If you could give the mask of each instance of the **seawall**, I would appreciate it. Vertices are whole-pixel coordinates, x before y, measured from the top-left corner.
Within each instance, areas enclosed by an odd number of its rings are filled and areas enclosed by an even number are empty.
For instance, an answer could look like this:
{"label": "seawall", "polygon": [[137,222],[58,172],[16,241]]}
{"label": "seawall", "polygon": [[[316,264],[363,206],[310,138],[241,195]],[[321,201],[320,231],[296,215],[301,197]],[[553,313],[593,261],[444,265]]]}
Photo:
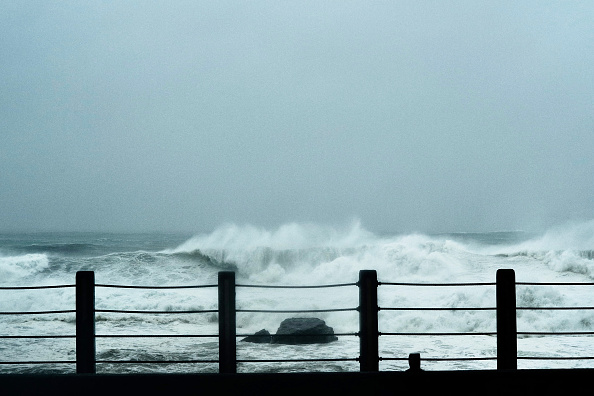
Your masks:
{"label": "seawall", "polygon": [[338,373],[278,373],[212,374],[147,374],[127,375],[105,374],[39,375],[26,375],[20,374],[0,375],[0,390],[3,395],[103,395],[107,396],[124,395],[133,396],[164,395],[174,396],[187,394],[196,395],[273,395],[277,396],[294,395],[434,395],[450,394],[461,395],[567,395],[589,393],[594,381],[594,369],[541,369],[535,370],[428,371],[414,372],[360,372]]}

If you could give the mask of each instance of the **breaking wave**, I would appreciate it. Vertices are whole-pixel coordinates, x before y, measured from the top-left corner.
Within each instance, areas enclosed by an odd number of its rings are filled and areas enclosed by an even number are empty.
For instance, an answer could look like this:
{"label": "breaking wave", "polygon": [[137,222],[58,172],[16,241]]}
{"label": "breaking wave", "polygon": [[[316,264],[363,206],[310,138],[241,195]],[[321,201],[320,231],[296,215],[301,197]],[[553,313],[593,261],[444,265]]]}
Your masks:
{"label": "breaking wave", "polygon": [[48,257],[44,254],[31,253],[17,256],[0,256],[0,278],[2,281],[17,280],[40,272],[48,268],[49,262]]}

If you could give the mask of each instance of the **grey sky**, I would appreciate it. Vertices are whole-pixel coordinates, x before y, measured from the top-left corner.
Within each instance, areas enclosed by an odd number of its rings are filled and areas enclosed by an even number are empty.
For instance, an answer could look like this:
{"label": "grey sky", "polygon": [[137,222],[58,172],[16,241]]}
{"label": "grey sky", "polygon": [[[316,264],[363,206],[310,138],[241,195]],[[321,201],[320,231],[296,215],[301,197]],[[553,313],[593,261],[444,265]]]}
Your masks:
{"label": "grey sky", "polygon": [[504,1],[165,1],[19,1],[0,4],[0,230],[208,231],[227,221],[273,228],[288,221],[343,224],[357,217],[367,229],[378,232],[423,231],[479,231],[541,228],[569,220],[594,219],[594,1]]}

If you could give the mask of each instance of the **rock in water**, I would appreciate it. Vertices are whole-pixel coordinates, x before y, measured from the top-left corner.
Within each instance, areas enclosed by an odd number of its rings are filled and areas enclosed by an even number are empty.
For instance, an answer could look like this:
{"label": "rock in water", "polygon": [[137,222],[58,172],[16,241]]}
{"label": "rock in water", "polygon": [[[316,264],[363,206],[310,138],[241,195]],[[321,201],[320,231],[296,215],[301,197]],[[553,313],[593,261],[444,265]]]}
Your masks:
{"label": "rock in water", "polygon": [[271,335],[266,329],[262,329],[254,334],[242,339],[241,341],[247,342],[258,343],[271,343]]}
{"label": "rock in water", "polygon": [[328,343],[338,339],[334,334],[333,328],[326,325],[323,320],[316,318],[290,318],[282,321],[276,333],[272,338],[272,343],[277,344],[299,344]]}

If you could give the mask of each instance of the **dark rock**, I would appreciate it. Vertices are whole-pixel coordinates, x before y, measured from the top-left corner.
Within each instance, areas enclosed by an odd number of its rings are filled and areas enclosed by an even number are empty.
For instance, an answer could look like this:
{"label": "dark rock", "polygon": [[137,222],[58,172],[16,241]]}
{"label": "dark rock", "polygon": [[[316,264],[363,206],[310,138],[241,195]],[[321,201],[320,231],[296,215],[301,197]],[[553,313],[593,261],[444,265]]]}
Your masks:
{"label": "dark rock", "polygon": [[262,329],[254,334],[242,339],[241,341],[255,343],[271,343],[271,335],[266,329]]}
{"label": "dark rock", "polygon": [[299,344],[328,343],[338,339],[334,334],[333,328],[326,325],[323,320],[316,318],[289,318],[282,321],[276,333],[272,338],[272,343],[277,344]]}

